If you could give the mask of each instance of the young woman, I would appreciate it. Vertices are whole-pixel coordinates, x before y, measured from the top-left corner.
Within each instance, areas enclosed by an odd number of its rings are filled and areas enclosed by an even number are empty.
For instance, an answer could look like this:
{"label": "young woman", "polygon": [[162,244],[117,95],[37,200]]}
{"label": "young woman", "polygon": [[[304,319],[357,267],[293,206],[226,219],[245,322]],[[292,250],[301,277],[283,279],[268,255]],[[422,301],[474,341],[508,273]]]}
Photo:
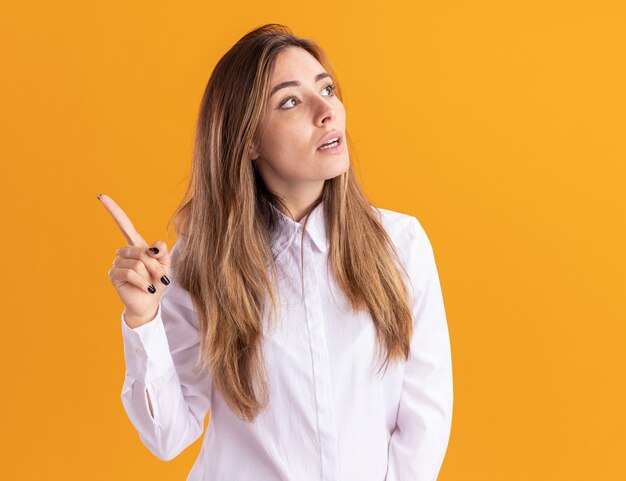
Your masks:
{"label": "young woman", "polygon": [[322,49],[313,41],[296,37],[283,25],[268,24],[245,35],[219,60],[206,87],[200,108],[189,188],[174,217],[178,239],[170,252],[162,240],[149,247],[111,197],[98,195],[123,232],[129,245],[119,249],[109,276],[125,306],[122,321],[126,374],[121,395],[123,406],[142,441],[158,458],[169,461],[202,435],[207,412],[210,416],[201,451],[187,479],[193,481],[306,481],[435,481],[442,463],[450,435],[453,398],[450,342],[439,279],[431,244],[419,221],[413,216],[375,207],[365,197],[351,168],[345,112],[337,79]]}

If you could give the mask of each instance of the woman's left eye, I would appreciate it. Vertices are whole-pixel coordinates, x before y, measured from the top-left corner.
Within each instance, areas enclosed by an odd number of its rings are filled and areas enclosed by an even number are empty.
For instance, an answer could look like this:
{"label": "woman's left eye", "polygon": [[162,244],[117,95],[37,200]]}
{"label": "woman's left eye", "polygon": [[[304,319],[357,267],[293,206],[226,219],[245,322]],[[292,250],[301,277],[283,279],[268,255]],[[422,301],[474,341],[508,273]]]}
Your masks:
{"label": "woman's left eye", "polygon": [[330,90],[333,95],[334,95],[335,89],[335,84],[331,83],[331,84],[326,85],[324,89],[330,88],[332,90]]}
{"label": "woman's left eye", "polygon": [[[334,95],[335,91],[336,88],[334,83],[329,83],[331,84],[326,85],[323,90],[330,89],[331,94],[330,95],[330,96]],[[288,97],[288,98],[284,100],[280,107],[284,109],[285,110],[290,110],[290,108],[286,108],[286,109],[283,108],[286,103],[291,100],[298,100],[294,97]]]}

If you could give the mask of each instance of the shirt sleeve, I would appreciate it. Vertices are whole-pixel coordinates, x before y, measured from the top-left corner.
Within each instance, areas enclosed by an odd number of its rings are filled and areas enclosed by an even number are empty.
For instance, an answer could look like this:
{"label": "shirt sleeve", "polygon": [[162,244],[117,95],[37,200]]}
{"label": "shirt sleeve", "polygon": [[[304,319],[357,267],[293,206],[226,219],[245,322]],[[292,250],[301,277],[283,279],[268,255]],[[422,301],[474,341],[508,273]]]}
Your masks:
{"label": "shirt sleeve", "polygon": [[[151,321],[137,328],[129,328],[122,313],[122,332],[126,370],[121,395],[122,404],[131,422],[136,429],[143,444],[160,460],[171,460],[202,435],[204,428],[204,421],[210,406],[211,378],[195,366],[199,350],[199,340],[197,316],[189,293],[177,284],[175,272],[171,272],[171,281],[161,298],[155,318]],[[176,254],[177,243],[169,254],[174,258]],[[154,414],[150,413],[149,400]]]}
{"label": "shirt sleeve", "polygon": [[386,481],[436,481],[447,449],[451,428],[453,401],[453,386],[450,342],[446,316],[440,283],[432,246],[423,228],[417,219],[412,217],[413,234],[409,243],[409,250],[406,268],[413,286],[413,299],[412,308],[414,325],[410,356],[406,363],[396,426],[390,440]]}

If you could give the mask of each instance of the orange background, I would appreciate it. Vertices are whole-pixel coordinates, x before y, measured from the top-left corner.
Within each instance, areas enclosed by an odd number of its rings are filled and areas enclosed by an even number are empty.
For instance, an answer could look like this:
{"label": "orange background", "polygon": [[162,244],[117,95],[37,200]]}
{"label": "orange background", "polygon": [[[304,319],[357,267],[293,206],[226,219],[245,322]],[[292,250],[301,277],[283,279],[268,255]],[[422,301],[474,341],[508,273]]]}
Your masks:
{"label": "orange background", "polygon": [[440,481],[626,480],[625,297],[626,87],[626,9],[620,1],[323,2],[319,3],[188,2],[175,7],[171,2],[59,2],[16,2],[0,6],[0,77],[3,247],[2,278],[2,371],[0,473],[6,480],[184,480],[200,449],[200,440],[171,462],[161,462],[142,445],[120,402],[124,371],[120,316],[123,307],[107,276],[117,248],[126,242],[95,194],[110,194],[126,211],[147,241],[175,239],[165,226],[183,193],[189,167],[196,114],[208,77],[220,56],[247,31],[268,22],[286,23],[298,35],[313,38],[325,48],[339,75],[358,174],[374,204],[419,217],[435,249],[449,322],[453,354],[455,401],[452,433]]}

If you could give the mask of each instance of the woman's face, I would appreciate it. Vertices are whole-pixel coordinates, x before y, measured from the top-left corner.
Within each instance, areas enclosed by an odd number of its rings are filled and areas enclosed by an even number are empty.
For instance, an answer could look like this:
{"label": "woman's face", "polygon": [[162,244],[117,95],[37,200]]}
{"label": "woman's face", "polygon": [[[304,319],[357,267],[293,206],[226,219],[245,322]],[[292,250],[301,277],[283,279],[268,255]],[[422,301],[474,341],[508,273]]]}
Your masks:
{"label": "woman's face", "polygon": [[[270,92],[261,128],[261,145],[250,150],[250,156],[264,181],[271,191],[297,202],[314,201],[321,192],[324,181],[344,173],[349,167],[349,157],[345,139],[345,110],[341,101],[334,95],[331,77],[315,78],[326,72],[320,63],[304,49],[290,46],[278,55],[270,82]],[[330,137],[340,137],[339,152],[321,151],[318,148],[327,136],[334,131],[338,133]],[[291,85],[275,90],[279,84],[290,81],[300,82],[300,85]]]}

